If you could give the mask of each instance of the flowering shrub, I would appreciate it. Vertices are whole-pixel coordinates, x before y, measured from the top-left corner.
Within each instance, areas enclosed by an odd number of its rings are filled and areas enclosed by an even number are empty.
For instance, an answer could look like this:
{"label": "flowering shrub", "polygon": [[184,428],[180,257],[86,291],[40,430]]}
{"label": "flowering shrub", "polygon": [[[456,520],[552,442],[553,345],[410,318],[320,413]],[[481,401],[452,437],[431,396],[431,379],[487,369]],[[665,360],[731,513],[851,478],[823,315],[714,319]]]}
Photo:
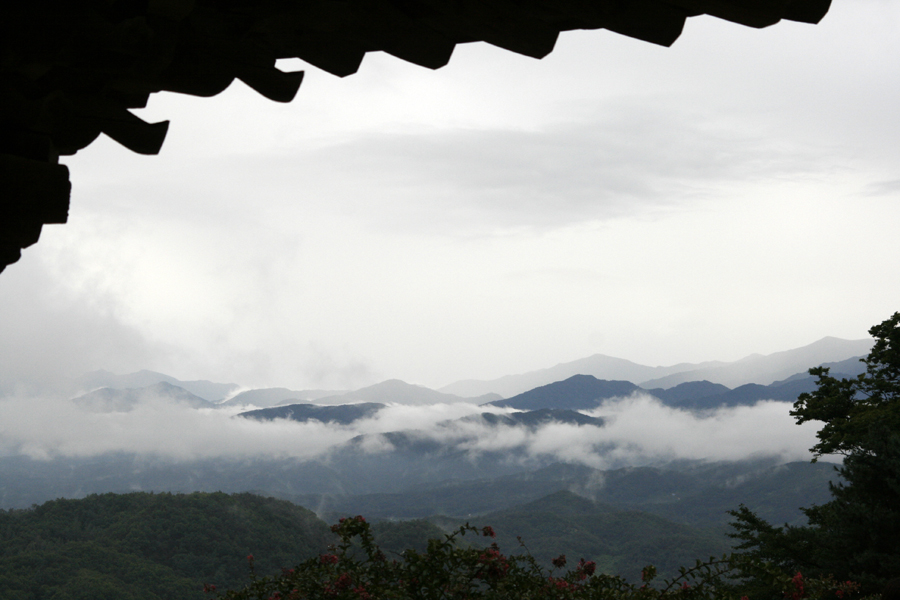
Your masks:
{"label": "flowering shrub", "polygon": [[[260,578],[254,574],[252,555],[248,557],[252,579],[245,588],[218,595],[220,600],[479,600],[526,600],[530,599],[563,600],[599,599],[612,600],[771,600],[750,598],[739,593],[740,584],[729,578],[735,567],[731,558],[711,559],[688,569],[682,568],[677,578],[656,582],[656,569],[650,566],[642,570],[642,582],[633,584],[620,577],[598,573],[594,562],[581,559],[570,570],[564,570],[568,563],[564,554],[553,560],[553,568],[547,573],[530,554],[504,555],[495,542],[483,547],[462,544],[462,536],[473,535],[492,538],[496,535],[491,527],[476,528],[467,524],[442,539],[431,539],[425,552],[406,550],[395,559],[389,559],[375,543],[369,525],[362,516],[342,519],[331,528],[341,539],[330,551],[290,569],[284,569],[280,576]],[[853,583],[824,580],[807,580],[798,572],[792,579],[780,582],[786,599],[851,600],[856,589]],[[209,584],[207,591],[214,593],[216,588]]]}

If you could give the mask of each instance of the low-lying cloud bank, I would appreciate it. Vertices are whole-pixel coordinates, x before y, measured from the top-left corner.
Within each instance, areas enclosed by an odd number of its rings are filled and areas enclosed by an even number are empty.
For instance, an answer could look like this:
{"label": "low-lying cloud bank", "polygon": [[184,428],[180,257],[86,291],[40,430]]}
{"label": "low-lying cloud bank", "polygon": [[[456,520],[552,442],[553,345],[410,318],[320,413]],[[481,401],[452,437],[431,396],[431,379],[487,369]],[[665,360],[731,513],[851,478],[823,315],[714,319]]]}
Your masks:
{"label": "low-lying cloud bank", "polygon": [[17,398],[0,400],[0,453],[42,459],[92,456],[110,452],[145,454],[179,461],[213,458],[271,458],[323,459],[357,436],[366,436],[357,449],[375,453],[392,451],[392,445],[380,434],[403,431],[475,457],[483,453],[510,453],[520,457],[578,463],[597,468],[645,464],[678,459],[729,460],[767,456],[787,461],[809,459],[817,428],[813,423],[797,426],[789,415],[790,402],[763,401],[751,406],[725,408],[701,414],[670,408],[650,396],[637,395],[607,401],[589,414],[606,420],[603,427],[552,422],[536,427],[492,426],[478,419],[458,419],[488,411],[506,414],[509,410],[460,403],[419,406],[388,405],[372,417],[346,425],[278,420],[265,422],[235,417],[241,409],[192,409],[160,400],[147,401],[130,412],[92,413],[69,401]]}

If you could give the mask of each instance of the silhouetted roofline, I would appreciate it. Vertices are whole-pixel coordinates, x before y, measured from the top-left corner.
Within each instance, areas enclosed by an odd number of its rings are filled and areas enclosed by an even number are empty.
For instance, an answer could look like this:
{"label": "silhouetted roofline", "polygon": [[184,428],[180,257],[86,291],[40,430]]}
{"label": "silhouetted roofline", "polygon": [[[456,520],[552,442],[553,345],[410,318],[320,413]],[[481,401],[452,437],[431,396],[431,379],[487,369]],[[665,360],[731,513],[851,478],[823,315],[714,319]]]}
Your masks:
{"label": "silhouetted roofline", "polygon": [[58,163],[59,155],[71,155],[90,144],[102,132],[136,153],[158,154],[166,134],[169,122],[146,123],[127,110],[145,106],[151,93],[166,91],[202,96],[216,96],[237,78],[270,100],[289,103],[298,91],[303,72],[285,73],[275,68],[275,59],[296,57],[338,76],[356,73],[366,52],[381,51],[433,70],[447,64],[456,44],[480,41],[538,59],[551,52],[560,32],[577,29],[605,29],[659,45],[670,46],[680,35],[687,17],[706,14],[751,27],[766,27],[783,19],[816,23],[828,12],[829,0],[28,0],[20,0],[4,7],[0,21],[0,181],[0,270],[20,257],[20,250],[38,241],[43,224],[67,222],[70,188],[68,168]]}

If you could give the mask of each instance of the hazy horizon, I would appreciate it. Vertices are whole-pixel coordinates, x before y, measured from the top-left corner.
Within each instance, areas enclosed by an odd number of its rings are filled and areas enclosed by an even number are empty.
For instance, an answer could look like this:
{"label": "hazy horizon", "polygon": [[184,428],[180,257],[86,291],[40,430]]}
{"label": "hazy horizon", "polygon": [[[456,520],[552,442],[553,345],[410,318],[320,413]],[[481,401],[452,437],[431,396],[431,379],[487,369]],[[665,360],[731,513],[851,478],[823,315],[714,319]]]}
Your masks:
{"label": "hazy horizon", "polygon": [[899,309],[900,279],[884,275],[900,271],[895,228],[900,216],[900,121],[895,110],[900,89],[900,6],[881,0],[836,1],[820,25],[782,22],[761,31],[708,17],[691,18],[673,48],[663,48],[604,31],[562,33],[555,51],[539,62],[480,43],[460,45],[446,68],[431,72],[378,52],[366,56],[359,73],[341,80],[293,60],[308,72],[295,101],[283,105],[267,101],[238,82],[213,99],[157,94],[139,114],[150,121],[172,119],[167,141],[158,157],[137,156],[104,137],[73,157],[64,157],[74,185],[68,225],[45,227],[40,240],[0,277],[0,384],[24,380],[43,385],[98,368],[123,373],[146,368],[187,380],[233,381],[251,387],[352,389],[393,377],[435,388],[463,379],[490,379],[552,366],[599,353],[650,365],[727,360],[797,348],[827,336],[854,340]]}

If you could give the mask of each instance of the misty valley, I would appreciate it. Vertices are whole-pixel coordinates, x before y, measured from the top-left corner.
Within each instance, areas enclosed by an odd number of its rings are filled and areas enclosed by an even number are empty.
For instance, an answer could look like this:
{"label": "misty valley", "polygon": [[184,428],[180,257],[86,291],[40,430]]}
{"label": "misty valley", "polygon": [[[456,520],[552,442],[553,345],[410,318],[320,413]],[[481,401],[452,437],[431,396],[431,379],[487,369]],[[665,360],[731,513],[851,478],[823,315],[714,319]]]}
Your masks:
{"label": "misty valley", "polygon": [[[185,381],[147,370],[122,376],[97,370],[69,383],[64,393],[42,397],[4,390],[0,466],[0,598],[75,598],[77,589],[114,589],[119,597],[201,598],[203,584],[238,587],[246,583],[245,555],[253,554],[260,573],[269,574],[323,552],[337,539],[327,526],[348,515],[365,515],[384,550],[399,553],[466,524],[493,526],[499,547],[516,552],[522,539],[539,564],[549,566],[560,553],[593,561],[601,571],[640,581],[642,567],[653,563],[665,577],[697,559],[730,552],[730,512],[743,503],[771,523],[803,524],[806,518],[799,508],[829,501],[829,483],[839,480],[832,463],[808,461],[816,430],[795,425],[787,412],[798,395],[817,387],[807,368],[825,364],[836,375],[854,376],[864,369],[859,360],[872,343],[826,339],[804,348],[727,363],[649,367],[602,355],[493,381],[463,381],[435,390],[393,379],[357,390],[246,389],[232,383]],[[44,573],[38,582],[28,572]]]}

